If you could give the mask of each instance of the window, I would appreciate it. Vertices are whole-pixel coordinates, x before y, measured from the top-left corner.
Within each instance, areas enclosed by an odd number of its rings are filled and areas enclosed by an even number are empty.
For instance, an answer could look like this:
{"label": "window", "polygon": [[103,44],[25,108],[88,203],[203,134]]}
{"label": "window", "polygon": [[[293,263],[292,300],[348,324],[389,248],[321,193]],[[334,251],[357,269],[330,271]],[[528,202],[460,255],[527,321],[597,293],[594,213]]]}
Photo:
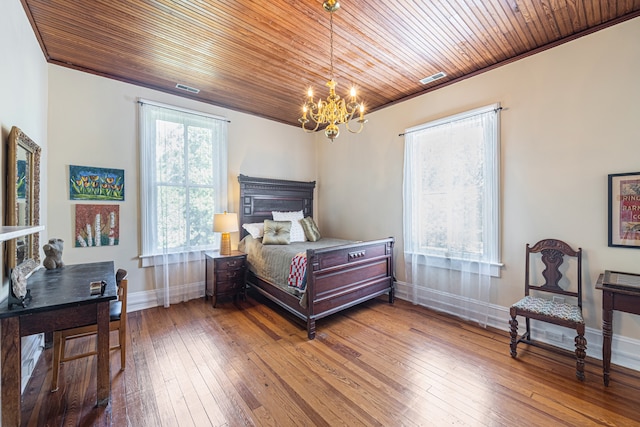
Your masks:
{"label": "window", "polygon": [[412,255],[423,255],[430,258],[429,263],[455,269],[456,260],[471,260],[495,266],[491,275],[498,275],[499,251],[499,103],[429,123],[407,130],[405,140],[404,204],[405,252]]}
{"label": "window", "polygon": [[143,265],[153,265],[153,255],[189,252],[212,248],[216,242],[212,228],[213,214],[227,209],[227,120],[217,117],[140,100],[140,116],[142,243]]}

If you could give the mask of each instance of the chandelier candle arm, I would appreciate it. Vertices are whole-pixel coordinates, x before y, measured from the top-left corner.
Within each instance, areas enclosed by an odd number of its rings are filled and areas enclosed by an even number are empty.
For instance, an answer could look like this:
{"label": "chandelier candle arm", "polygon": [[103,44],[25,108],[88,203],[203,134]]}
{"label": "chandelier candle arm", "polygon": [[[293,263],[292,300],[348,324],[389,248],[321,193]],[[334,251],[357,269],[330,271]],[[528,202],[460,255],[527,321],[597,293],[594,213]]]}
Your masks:
{"label": "chandelier candle arm", "polygon": [[[313,95],[313,91],[310,87],[307,92],[307,99],[303,106],[303,115],[297,120],[301,123],[302,129],[306,132],[315,132],[321,125],[325,126],[325,134],[332,142],[339,134],[339,130],[338,125],[344,124],[348,131],[354,133],[360,133],[367,121],[364,117],[364,104],[360,101],[358,101],[355,87],[351,88],[349,94],[349,102],[337,95],[335,90],[338,83],[334,80],[333,73],[333,12],[339,9],[340,3],[336,0],[326,0],[323,4],[323,8],[330,13],[330,80],[325,84],[329,89],[329,94],[324,102],[320,97],[317,103],[314,102]],[[353,119],[357,110],[359,113],[359,126],[357,130],[352,130],[349,125],[349,121]],[[312,129],[306,126],[311,120],[316,124]]]}

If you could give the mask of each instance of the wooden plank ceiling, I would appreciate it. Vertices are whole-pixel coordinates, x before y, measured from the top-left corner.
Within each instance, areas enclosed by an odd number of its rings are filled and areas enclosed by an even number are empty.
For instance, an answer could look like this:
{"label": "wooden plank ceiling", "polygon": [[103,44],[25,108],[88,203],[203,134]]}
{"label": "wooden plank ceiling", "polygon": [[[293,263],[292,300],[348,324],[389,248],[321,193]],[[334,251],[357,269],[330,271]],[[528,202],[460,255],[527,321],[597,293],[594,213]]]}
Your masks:
{"label": "wooden plank ceiling", "polygon": [[[324,85],[330,76],[330,14],[324,11],[321,0],[247,0],[225,1],[199,0],[21,0],[48,62],[194,99],[297,126],[307,88],[314,87],[317,95],[327,97]],[[334,75],[338,83],[337,93],[345,97],[351,85],[355,85],[369,112],[409,98],[640,15],[640,0],[402,0],[387,2],[368,0],[342,0],[340,9],[334,14]],[[425,85],[418,80],[439,72],[445,72],[447,77]],[[197,95],[176,88],[177,83],[200,89]]]}

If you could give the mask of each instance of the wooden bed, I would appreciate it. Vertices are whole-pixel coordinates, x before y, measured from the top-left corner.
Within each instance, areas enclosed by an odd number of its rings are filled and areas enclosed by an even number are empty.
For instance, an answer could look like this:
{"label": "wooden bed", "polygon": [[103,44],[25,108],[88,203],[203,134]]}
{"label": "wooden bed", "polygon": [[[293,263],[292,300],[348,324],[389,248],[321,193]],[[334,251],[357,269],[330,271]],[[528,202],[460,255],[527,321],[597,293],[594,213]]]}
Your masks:
{"label": "wooden bed", "polygon": [[[388,294],[389,303],[394,303],[393,254],[394,238],[390,237],[385,239],[361,242],[307,251],[306,287],[307,299],[306,307],[301,306],[300,298],[261,278],[249,271],[247,277],[247,283],[260,293],[306,322],[308,338],[315,339],[317,320],[384,294]],[[240,224],[261,222],[272,217],[271,211],[303,211],[305,216],[313,216],[313,195],[316,181],[306,182],[257,178],[240,175],[238,179],[240,184]],[[248,233],[241,228],[241,239]]]}

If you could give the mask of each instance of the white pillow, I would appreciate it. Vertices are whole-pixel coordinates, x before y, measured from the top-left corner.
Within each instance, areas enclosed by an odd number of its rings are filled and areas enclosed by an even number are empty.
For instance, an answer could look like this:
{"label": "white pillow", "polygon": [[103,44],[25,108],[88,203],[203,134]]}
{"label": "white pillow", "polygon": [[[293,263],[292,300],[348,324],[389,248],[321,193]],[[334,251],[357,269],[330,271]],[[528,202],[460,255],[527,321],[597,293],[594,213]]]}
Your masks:
{"label": "white pillow", "polygon": [[246,223],[242,225],[242,228],[246,230],[254,239],[262,238],[264,234],[264,223]]}
{"label": "white pillow", "polygon": [[273,220],[278,221],[291,221],[292,223],[290,234],[290,243],[299,242],[303,242],[307,241],[307,239],[302,226],[300,220],[304,219],[304,215],[302,210],[300,211],[283,212],[275,211],[272,212]]}

